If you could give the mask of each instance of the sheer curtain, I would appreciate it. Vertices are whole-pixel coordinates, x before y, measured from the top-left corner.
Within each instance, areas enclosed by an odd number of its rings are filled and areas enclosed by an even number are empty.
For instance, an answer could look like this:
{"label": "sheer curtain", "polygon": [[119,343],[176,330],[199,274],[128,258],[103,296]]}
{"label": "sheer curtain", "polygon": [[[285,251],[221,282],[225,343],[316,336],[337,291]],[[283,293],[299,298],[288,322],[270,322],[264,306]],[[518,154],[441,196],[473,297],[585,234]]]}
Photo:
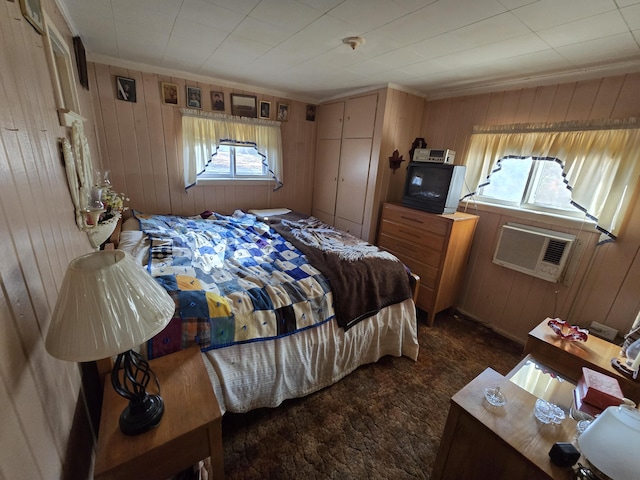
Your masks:
{"label": "sheer curtain", "polygon": [[572,202],[597,222],[597,228],[610,239],[615,239],[621,228],[640,178],[640,120],[633,119],[592,122],[566,122],[551,124],[514,125],[487,127],[474,127],[466,162],[466,187],[465,197],[476,193],[479,186],[486,181],[499,160],[509,155],[556,158],[561,160],[566,180],[571,190]]}
{"label": "sheer curtain", "polygon": [[275,184],[274,191],[283,186],[281,179],[282,169],[282,145],[280,123],[274,121],[231,116],[186,109],[181,109],[182,117],[183,152],[185,189],[195,185],[198,174],[202,173],[219,146],[222,140],[255,145],[259,153],[264,157]]}

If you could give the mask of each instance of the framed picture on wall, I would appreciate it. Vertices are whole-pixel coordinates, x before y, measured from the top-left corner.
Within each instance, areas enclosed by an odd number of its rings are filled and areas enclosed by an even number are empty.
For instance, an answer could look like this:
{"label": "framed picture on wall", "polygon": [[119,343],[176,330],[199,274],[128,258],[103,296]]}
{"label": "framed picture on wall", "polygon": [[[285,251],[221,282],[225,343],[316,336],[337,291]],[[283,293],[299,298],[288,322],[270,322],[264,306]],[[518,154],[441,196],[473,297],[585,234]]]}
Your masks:
{"label": "framed picture on wall", "polygon": [[316,113],[316,106],[314,105],[309,104],[306,108],[306,120],[309,121],[315,121]]}
{"label": "framed picture on wall", "polygon": [[231,93],[231,104],[232,114],[238,116],[242,116],[246,117],[257,118],[257,97],[255,96],[239,94],[235,94]]}
{"label": "framed picture on wall", "polygon": [[26,20],[35,28],[38,33],[43,34],[44,30],[44,23],[42,10],[41,5],[41,0],[20,0],[20,5],[22,13]]}
{"label": "framed picture on wall", "polygon": [[265,101],[260,101],[260,118],[269,119],[270,117],[270,112],[271,102]]}
{"label": "framed picture on wall", "polygon": [[191,86],[186,86],[187,102],[187,106],[191,108],[195,108],[202,109],[202,92],[200,88]]}
{"label": "framed picture on wall", "polygon": [[224,93],[219,91],[213,92],[212,90],[211,94],[211,98],[212,110],[215,111],[225,111]]}
{"label": "framed picture on wall", "polygon": [[178,85],[173,83],[161,82],[161,92],[162,104],[173,105],[175,106],[178,105]]}
{"label": "framed picture on wall", "polygon": [[288,120],[289,110],[289,105],[284,103],[278,103],[277,120],[283,122],[289,121]]}
{"label": "framed picture on wall", "polygon": [[128,78],[124,77],[116,76],[116,87],[117,99],[130,102],[136,102],[136,88],[135,79]]}

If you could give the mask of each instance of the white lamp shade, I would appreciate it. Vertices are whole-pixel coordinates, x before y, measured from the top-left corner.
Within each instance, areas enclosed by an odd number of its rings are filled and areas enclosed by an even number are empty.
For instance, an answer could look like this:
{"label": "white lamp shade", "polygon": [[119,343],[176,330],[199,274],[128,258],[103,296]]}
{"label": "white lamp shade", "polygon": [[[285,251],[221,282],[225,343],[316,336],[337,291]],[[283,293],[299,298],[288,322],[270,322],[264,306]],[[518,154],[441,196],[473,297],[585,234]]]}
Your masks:
{"label": "white lamp shade", "polygon": [[172,318],[176,305],[169,295],[128,253],[118,250],[96,252],[76,258],[68,266],[51,320],[45,344],[49,354],[61,359],[80,362],[91,361],[115,355],[138,346],[162,330]]}
{"label": "white lamp shade", "polygon": [[635,480],[640,478],[640,462],[638,458],[638,448],[640,444],[640,411],[625,406],[617,407],[611,406],[604,410],[587,428],[578,438],[579,448],[587,460],[600,471],[614,480]]}

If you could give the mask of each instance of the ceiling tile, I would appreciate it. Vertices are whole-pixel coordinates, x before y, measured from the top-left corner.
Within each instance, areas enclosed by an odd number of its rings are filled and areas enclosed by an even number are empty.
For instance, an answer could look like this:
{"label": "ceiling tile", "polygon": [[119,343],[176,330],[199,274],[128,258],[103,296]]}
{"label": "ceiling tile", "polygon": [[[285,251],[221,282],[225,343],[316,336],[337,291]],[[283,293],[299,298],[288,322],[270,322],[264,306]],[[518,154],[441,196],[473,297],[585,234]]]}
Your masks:
{"label": "ceiling tile", "polygon": [[314,21],[318,16],[318,12],[314,9],[306,5],[304,5],[294,0],[262,0],[250,13],[251,17],[264,21],[293,32],[300,30]]}
{"label": "ceiling tile", "polygon": [[556,49],[561,55],[574,65],[593,64],[594,62],[605,63],[610,63],[631,57],[640,58],[640,48],[631,33],[626,33],[572,45],[563,46]]}
{"label": "ceiling tile", "polygon": [[524,23],[530,27],[533,31],[537,31],[571,22],[610,11],[615,10],[616,6],[614,0],[541,0],[512,11]]}
{"label": "ceiling tile", "polygon": [[209,3],[223,7],[227,9],[244,15],[248,15],[255,7],[261,0],[203,0]]}
{"label": "ceiling tile", "polygon": [[621,33],[628,32],[629,30],[618,10],[606,13],[597,15],[584,19],[543,30],[537,32],[540,37],[546,42],[553,47],[558,47],[596,39]]}
{"label": "ceiling tile", "polygon": [[635,30],[640,29],[640,3],[636,4],[636,5],[621,9],[621,13],[626,23],[631,30]]}
{"label": "ceiling tile", "polygon": [[211,28],[219,28],[227,31],[231,31],[244,19],[243,15],[223,7],[205,2],[204,0],[185,0],[178,15],[178,19],[207,26]]}

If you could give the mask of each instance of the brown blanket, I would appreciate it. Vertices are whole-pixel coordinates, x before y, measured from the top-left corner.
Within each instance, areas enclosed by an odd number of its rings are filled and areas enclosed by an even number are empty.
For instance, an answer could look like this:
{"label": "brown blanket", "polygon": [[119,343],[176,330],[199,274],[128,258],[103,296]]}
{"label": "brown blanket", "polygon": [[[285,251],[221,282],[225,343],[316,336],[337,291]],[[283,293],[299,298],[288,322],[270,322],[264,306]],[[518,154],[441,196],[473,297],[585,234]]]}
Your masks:
{"label": "brown blanket", "polygon": [[412,296],[407,269],[403,264],[392,256],[374,246],[343,232],[334,229],[313,218],[301,220],[299,215],[291,214],[272,219],[272,228],[305,254],[310,262],[328,278],[332,291],[338,325],[347,330],[361,320],[374,315],[384,307],[403,301]]}

